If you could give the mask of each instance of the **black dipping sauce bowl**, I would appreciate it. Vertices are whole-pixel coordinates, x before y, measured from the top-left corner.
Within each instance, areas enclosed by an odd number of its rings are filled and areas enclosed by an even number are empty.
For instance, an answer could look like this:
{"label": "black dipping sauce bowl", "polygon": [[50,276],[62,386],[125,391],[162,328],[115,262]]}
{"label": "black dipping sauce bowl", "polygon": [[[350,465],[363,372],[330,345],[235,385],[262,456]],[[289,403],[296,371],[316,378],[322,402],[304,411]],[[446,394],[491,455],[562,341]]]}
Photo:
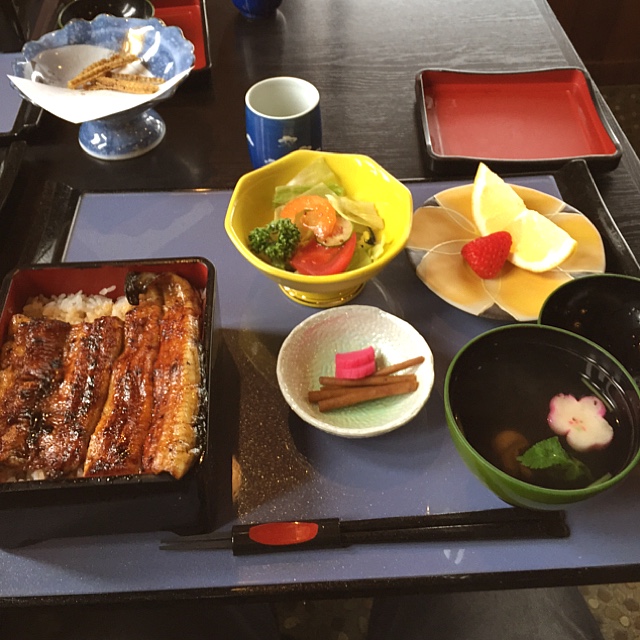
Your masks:
{"label": "black dipping sauce bowl", "polygon": [[539,324],[562,328],[587,338],[598,344],[615,356],[625,367],[636,381],[640,380],[640,278],[615,274],[597,274],[578,278],[563,285],[554,291],[546,300],[539,315]]}
{"label": "black dipping sauce bowl", "polygon": [[82,19],[90,21],[100,14],[108,14],[116,17],[133,18],[140,18],[145,19],[153,17],[155,10],[154,5],[148,0],[74,0],[63,7],[58,16],[58,26],[61,28],[72,19]]}

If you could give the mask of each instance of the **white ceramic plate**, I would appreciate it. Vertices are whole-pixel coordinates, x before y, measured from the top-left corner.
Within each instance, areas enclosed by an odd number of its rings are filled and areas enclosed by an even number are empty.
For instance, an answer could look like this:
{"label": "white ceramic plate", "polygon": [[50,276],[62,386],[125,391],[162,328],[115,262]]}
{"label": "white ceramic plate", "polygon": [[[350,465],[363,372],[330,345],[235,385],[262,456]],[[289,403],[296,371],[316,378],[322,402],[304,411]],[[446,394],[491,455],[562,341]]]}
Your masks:
{"label": "white ceramic plate", "polygon": [[[373,306],[347,305],[318,312],[295,327],[283,343],[277,359],[277,376],[281,391],[292,410],[306,422],[322,430],[339,436],[352,438],[369,437],[389,432],[405,424],[415,417],[429,397],[434,381],[433,355],[427,343],[419,332],[407,322]],[[416,373],[419,385],[414,393],[371,401],[350,407],[323,413],[306,399],[310,389],[319,389],[319,376],[333,376],[335,372],[335,354],[364,348],[370,345],[374,347],[378,368],[422,355],[426,359],[423,363],[401,373]]]}

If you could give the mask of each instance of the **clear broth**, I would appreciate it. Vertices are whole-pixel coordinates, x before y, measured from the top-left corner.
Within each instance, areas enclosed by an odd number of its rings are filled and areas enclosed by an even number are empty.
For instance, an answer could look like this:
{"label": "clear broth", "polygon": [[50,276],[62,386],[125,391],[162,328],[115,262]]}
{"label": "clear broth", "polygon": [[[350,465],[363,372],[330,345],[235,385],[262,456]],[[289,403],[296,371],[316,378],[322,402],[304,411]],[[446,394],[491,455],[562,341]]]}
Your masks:
{"label": "clear broth", "polygon": [[[504,471],[513,475],[494,452],[493,441],[498,433],[508,429],[522,434],[530,445],[555,435],[547,424],[550,400],[559,393],[570,394],[578,398],[590,395],[600,398],[607,408],[606,419],[615,431],[611,445],[602,450],[586,453],[574,452],[566,443],[564,437],[559,437],[563,447],[574,457],[585,463],[596,480],[608,474],[615,475],[629,463],[637,449],[637,438],[631,426],[638,421],[639,403],[638,396],[629,380],[621,374],[614,377],[607,372],[608,358],[594,348],[592,357],[586,359],[568,346],[544,344],[522,340],[522,334],[512,340],[488,340],[485,348],[461,355],[450,383],[452,406],[457,408],[456,418],[469,443],[484,457]],[[554,489],[578,488],[575,485],[561,483],[546,473],[535,472],[527,481]]]}

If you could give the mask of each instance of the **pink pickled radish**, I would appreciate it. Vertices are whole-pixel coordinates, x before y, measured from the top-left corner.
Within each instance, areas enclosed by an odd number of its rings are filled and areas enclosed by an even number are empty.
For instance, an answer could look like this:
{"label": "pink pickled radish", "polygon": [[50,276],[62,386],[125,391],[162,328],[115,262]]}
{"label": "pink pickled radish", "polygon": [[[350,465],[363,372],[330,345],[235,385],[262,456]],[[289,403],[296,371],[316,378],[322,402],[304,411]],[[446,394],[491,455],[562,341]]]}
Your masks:
{"label": "pink pickled radish", "polygon": [[558,394],[551,399],[548,417],[548,423],[551,429],[558,435],[565,436],[568,444],[575,450],[581,452],[605,448],[611,441],[613,437],[613,429],[604,417],[606,413],[605,405],[597,398],[593,396],[586,396],[578,400],[573,395]]}
{"label": "pink pickled radish", "polygon": [[363,349],[351,352],[337,353],[335,356],[335,377],[339,378],[356,379],[363,378],[376,372],[375,352],[372,345]]}

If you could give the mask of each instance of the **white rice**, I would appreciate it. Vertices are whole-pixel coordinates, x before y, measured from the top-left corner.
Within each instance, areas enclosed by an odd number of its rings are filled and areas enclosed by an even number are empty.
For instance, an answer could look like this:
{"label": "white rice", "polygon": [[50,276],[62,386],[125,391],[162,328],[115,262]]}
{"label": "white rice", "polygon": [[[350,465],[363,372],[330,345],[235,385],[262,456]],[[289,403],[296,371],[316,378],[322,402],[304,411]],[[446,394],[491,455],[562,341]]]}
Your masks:
{"label": "white rice", "polygon": [[124,316],[132,307],[124,295],[114,300],[107,296],[115,287],[104,288],[98,295],[85,295],[82,291],[72,294],[62,294],[50,297],[39,295],[28,299],[23,310],[24,315],[34,318],[48,318],[65,321],[71,324],[76,324],[82,322],[91,322],[102,316],[116,316],[124,320]]}

